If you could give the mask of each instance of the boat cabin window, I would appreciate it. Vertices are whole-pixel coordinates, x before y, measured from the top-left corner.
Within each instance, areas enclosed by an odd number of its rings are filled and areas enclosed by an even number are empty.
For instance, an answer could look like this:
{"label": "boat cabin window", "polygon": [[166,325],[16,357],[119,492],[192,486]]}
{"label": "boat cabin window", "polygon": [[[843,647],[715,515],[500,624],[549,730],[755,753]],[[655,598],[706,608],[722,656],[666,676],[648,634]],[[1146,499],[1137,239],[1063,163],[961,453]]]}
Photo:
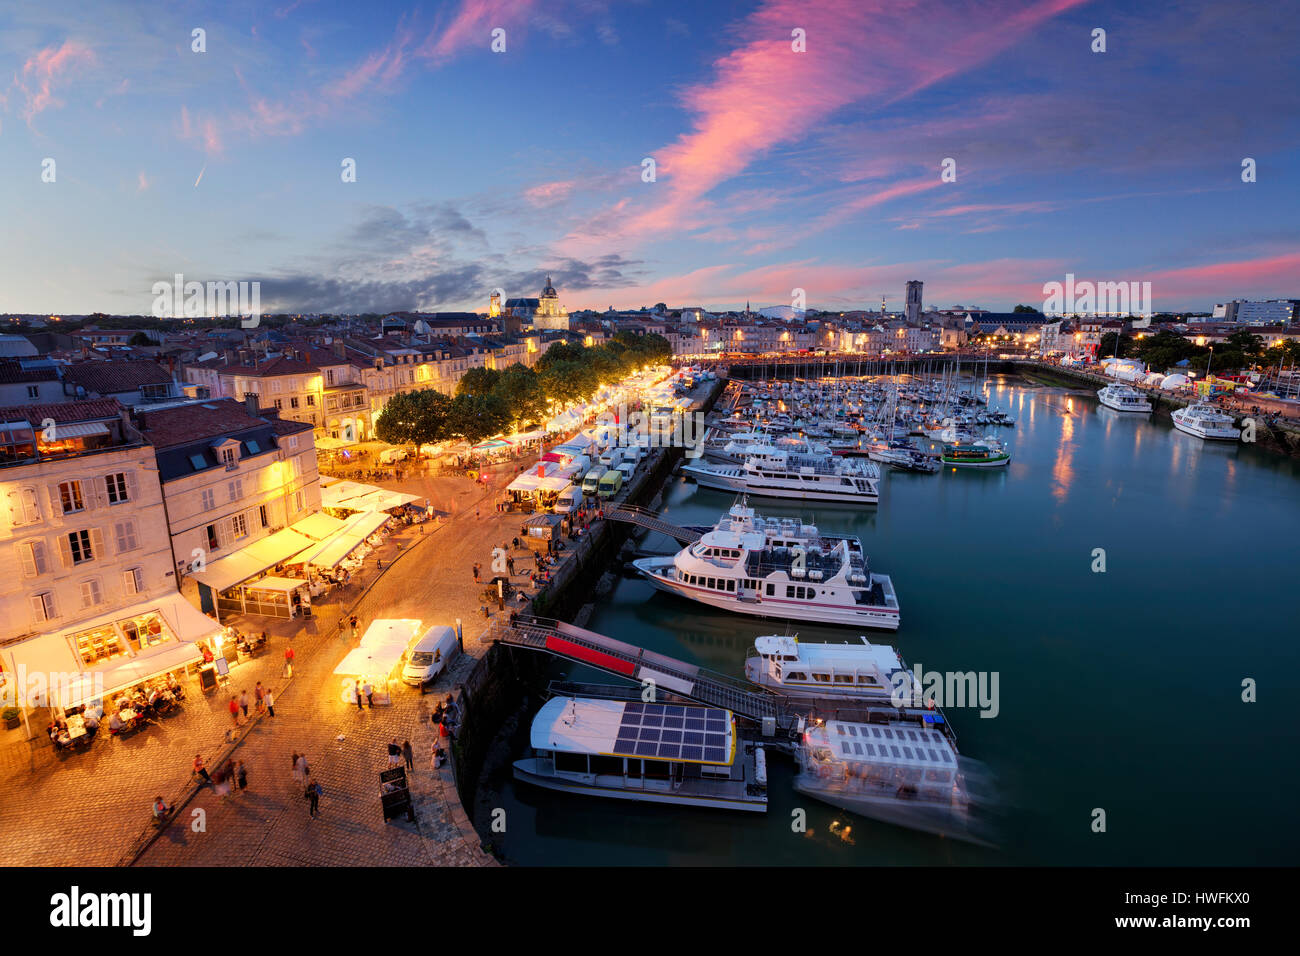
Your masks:
{"label": "boat cabin window", "polygon": [[726,588],[728,592],[735,592],[735,580],[726,580]]}
{"label": "boat cabin window", "polygon": [[774,596],[775,592],[775,586],[769,582],[766,586],[766,592],[767,596]]}
{"label": "boat cabin window", "polygon": [[797,671],[792,671],[787,674],[785,679],[789,681],[807,681],[807,677],[806,673]]}
{"label": "boat cabin window", "polygon": [[588,755],[579,753],[555,752],[555,768],[557,772],[576,773],[588,773]]}
{"label": "boat cabin window", "polygon": [[592,755],[590,759],[591,772],[595,774],[601,774],[621,776],[623,772],[623,757]]}
{"label": "boat cabin window", "polygon": [[625,776],[639,778],[641,775],[641,770],[642,760],[638,758],[626,758],[626,765]]}
{"label": "boat cabin window", "polygon": [[644,776],[648,779],[669,779],[672,762],[664,760],[644,760],[645,767]]}
{"label": "boat cabin window", "polygon": [[854,683],[854,679],[852,675],[844,675],[836,674],[834,680],[834,682],[838,684],[850,684]]}
{"label": "boat cabin window", "polygon": [[857,680],[857,684],[863,685],[876,686],[877,684],[876,680],[871,676],[865,675],[858,675]]}
{"label": "boat cabin window", "polygon": [[831,675],[828,673],[815,673],[813,675],[815,681],[823,683],[831,683]]}

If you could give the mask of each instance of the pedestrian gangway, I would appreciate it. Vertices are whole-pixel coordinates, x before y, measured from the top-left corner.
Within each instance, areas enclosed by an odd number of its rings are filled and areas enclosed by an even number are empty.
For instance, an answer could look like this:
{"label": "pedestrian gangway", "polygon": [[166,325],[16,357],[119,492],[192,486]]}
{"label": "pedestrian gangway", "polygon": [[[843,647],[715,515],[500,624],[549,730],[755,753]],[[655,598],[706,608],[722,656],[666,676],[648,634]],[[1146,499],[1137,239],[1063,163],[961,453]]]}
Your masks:
{"label": "pedestrian gangway", "polygon": [[604,517],[614,521],[634,524],[640,527],[667,535],[685,545],[698,541],[702,537],[702,532],[681,527],[664,520],[656,512],[633,505],[619,504],[606,511]]}
{"label": "pedestrian gangway", "polygon": [[776,697],[755,684],[723,675],[562,622],[544,619],[520,617],[512,623],[494,622],[485,635],[484,640],[544,651],[643,684],[650,684],[685,698],[729,710],[742,717],[761,722],[765,718],[773,718],[780,729],[787,732],[794,727],[794,716],[787,712]]}

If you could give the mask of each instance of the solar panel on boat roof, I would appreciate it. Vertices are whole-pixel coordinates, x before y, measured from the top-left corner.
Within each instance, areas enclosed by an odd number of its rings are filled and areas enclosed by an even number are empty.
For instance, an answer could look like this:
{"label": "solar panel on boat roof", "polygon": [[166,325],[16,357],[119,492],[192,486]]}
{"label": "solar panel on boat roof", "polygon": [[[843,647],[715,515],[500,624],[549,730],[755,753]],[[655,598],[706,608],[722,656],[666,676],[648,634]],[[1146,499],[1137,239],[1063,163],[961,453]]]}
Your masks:
{"label": "solar panel on boat roof", "polygon": [[723,763],[728,759],[727,736],[729,725],[725,709],[644,703],[627,703],[624,708],[613,753],[629,756],[655,757],[659,759],[701,761]]}

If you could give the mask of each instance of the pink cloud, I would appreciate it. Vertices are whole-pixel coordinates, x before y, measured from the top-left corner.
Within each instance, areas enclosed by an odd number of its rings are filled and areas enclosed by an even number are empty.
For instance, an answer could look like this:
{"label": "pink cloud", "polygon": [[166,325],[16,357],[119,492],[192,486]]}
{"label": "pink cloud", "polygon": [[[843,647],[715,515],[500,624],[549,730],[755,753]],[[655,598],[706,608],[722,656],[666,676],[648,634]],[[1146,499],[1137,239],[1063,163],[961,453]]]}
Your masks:
{"label": "pink cloud", "polygon": [[1258,258],[1220,262],[1167,270],[1133,278],[1152,281],[1152,297],[1165,302],[1172,298],[1243,295],[1287,295],[1295,293],[1296,277],[1300,272],[1300,251]]}
{"label": "pink cloud", "polygon": [[529,188],[524,191],[525,199],[537,206],[547,206],[567,199],[573,192],[577,184],[575,180],[542,183]]}
{"label": "pink cloud", "polygon": [[63,105],[54,96],[52,91],[55,81],[75,68],[95,62],[95,56],[90,47],[76,40],[66,40],[58,47],[46,47],[29,57],[22,68],[21,78],[15,77],[14,83],[27,99],[22,114],[29,124],[34,117],[49,107]]}
{"label": "pink cloud", "polygon": [[[714,63],[711,80],[685,88],[681,102],[693,116],[691,129],[671,144],[653,153],[660,181],[652,186],[660,192],[645,210],[627,220],[621,232],[628,237],[643,238],[678,230],[704,194],[749,168],[778,145],[800,141],[849,105],[864,103],[886,104],[989,60],[1019,40],[1039,24],[1083,0],[1041,0],[1028,6],[1004,0],[977,5],[951,5],[926,11],[890,0],[769,0],[735,29],[744,42]],[[796,26],[806,30],[808,53],[791,52],[791,29]],[[880,171],[867,165],[865,173]]]}
{"label": "pink cloud", "polygon": [[[464,0],[446,29],[433,31],[417,53],[422,56],[435,60],[449,58],[468,49],[490,50],[491,31],[496,28],[507,28],[518,21],[533,5],[533,0]],[[509,48],[509,32],[507,32],[507,52]]]}

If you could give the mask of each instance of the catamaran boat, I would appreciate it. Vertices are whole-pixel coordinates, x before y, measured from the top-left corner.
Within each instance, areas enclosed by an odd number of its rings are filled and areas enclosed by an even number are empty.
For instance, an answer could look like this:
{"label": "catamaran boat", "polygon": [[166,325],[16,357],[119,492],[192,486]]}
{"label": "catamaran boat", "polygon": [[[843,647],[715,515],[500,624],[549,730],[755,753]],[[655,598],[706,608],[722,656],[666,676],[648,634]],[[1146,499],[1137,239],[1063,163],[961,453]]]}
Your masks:
{"label": "catamaran boat", "polygon": [[530,741],[534,755],[514,762],[514,778],[553,790],[637,801],[763,812],[767,809],[766,751],[760,746],[739,737],[733,712],[715,707],[555,695],[542,706],[532,722]]}
{"label": "catamaran boat", "polygon": [[725,610],[755,616],[895,630],[899,627],[899,605],[890,577],[871,572],[860,541],[856,536],[826,534],[793,518],[763,518],[742,502],[733,506],[711,530],[673,556],[646,557],[631,564],[658,589]]}
{"label": "catamaran boat", "polygon": [[1203,439],[1216,440],[1239,440],[1241,431],[1235,426],[1232,417],[1222,413],[1214,406],[1208,403],[1200,402],[1174,411],[1171,416],[1177,429]]}
{"label": "catamaran boat", "polygon": [[681,472],[691,477],[701,486],[743,492],[760,497],[793,498],[804,500],[839,501],[860,504],[878,504],[880,471],[874,463],[857,458],[810,455],[774,450],[761,457],[749,456],[743,466],[710,465],[702,462],[684,465]]}
{"label": "catamaran boat", "polygon": [[1109,408],[1122,412],[1135,412],[1148,414],[1153,410],[1150,401],[1142,392],[1129,386],[1115,383],[1107,385],[1098,391],[1098,397],[1101,404]]}
{"label": "catamaran boat", "polygon": [[768,635],[755,638],[753,653],[745,661],[745,675],[751,681],[787,696],[802,696],[909,701],[913,698],[912,679],[896,650],[888,645],[872,644],[862,637],[860,644],[800,642],[797,636]]}
{"label": "catamaran boat", "polygon": [[972,797],[969,791],[965,762],[960,762],[953,741],[932,724],[899,721],[860,723],[833,720],[808,724],[795,748],[798,773],[792,782],[799,792],[861,816],[917,830],[984,843],[971,822]]}
{"label": "catamaran boat", "polygon": [[1010,455],[1002,444],[991,436],[968,443],[945,444],[941,457],[942,463],[947,466],[966,468],[986,468],[1007,466],[1010,461]]}

